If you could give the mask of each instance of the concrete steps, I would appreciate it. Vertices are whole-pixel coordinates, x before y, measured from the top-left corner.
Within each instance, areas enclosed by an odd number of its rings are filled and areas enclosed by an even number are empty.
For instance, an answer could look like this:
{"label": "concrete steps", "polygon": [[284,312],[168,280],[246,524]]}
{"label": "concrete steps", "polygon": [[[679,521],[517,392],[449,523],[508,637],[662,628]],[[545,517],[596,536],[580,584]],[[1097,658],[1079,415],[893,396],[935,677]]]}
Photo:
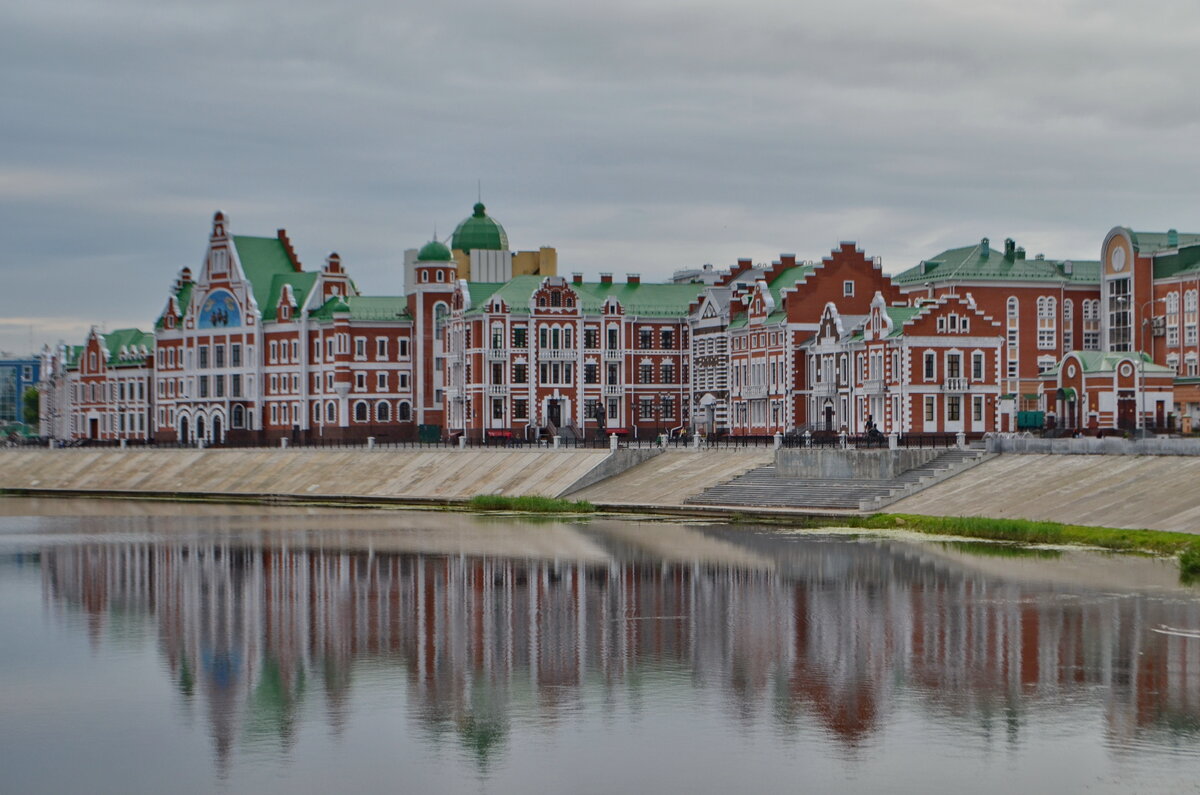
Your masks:
{"label": "concrete steps", "polygon": [[931,484],[977,464],[987,456],[983,449],[947,449],[927,464],[907,471],[893,479],[882,481],[859,479],[809,479],[780,477],[773,464],[756,468],[727,482],[719,484],[685,500],[686,504],[705,505],[828,508],[873,510],[914,493]]}

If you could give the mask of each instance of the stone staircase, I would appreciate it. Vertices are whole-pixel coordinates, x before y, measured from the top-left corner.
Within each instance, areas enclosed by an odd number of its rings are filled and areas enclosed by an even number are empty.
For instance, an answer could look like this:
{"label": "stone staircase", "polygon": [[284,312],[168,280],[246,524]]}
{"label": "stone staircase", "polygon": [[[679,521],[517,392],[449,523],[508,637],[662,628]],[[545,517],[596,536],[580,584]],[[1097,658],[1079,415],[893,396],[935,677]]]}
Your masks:
{"label": "stone staircase", "polygon": [[966,449],[951,448],[944,451],[925,465],[911,469],[890,480],[844,479],[814,479],[779,477],[773,464],[756,468],[727,482],[719,484],[685,500],[685,504],[755,507],[785,507],[873,511],[981,463],[992,456],[981,448],[971,447]]}

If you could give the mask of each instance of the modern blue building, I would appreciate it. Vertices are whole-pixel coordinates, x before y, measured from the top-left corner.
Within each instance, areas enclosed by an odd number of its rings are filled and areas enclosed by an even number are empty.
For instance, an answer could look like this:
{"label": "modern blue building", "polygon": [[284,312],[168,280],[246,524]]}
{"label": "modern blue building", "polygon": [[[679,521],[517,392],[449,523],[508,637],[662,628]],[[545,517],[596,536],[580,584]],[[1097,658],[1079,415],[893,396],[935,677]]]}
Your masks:
{"label": "modern blue building", "polygon": [[13,423],[23,422],[23,393],[27,388],[36,386],[39,380],[40,361],[36,358],[26,358],[24,359],[0,359],[0,427]]}

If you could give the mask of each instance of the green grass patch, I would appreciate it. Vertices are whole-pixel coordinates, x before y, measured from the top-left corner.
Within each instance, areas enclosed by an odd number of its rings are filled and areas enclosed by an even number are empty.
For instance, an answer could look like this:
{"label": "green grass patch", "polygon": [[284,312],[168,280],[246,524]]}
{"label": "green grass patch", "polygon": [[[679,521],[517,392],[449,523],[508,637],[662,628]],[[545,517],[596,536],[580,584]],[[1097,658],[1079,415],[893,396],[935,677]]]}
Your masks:
{"label": "green grass patch", "polygon": [[1186,578],[1194,579],[1200,576],[1200,541],[1192,541],[1180,552],[1179,561],[1181,573]]}
{"label": "green grass patch", "polygon": [[[1063,524],[1055,522],[975,517],[946,517],[900,514],[877,514],[861,520],[859,526],[875,529],[902,529],[924,533],[948,535],[1032,544],[1079,544],[1125,552],[1148,552],[1167,555],[1179,554],[1191,546],[1200,546],[1200,542],[1194,534],[1149,530],[1136,530]],[[1196,548],[1197,566],[1200,567],[1200,548]]]}
{"label": "green grass patch", "polygon": [[536,513],[590,513],[595,511],[594,505],[586,501],[573,501],[534,496],[476,495],[469,500],[468,506],[474,510],[491,511],[516,511]]}

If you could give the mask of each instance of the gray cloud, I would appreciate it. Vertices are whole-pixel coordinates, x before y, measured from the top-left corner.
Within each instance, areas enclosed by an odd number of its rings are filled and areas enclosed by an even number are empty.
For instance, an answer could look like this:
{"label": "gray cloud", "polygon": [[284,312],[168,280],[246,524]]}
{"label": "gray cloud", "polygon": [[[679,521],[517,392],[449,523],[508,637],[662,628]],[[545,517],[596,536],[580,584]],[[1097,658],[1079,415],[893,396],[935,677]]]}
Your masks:
{"label": "gray cloud", "polygon": [[[39,343],[63,331],[63,318],[114,325],[152,323],[176,269],[199,261],[213,210],[227,211],[237,233],[268,234],[285,225],[310,268],[337,249],[362,288],[380,294],[399,292],[402,250],[448,232],[468,211],[480,178],[486,201],[517,247],[556,245],[563,271],[635,270],[657,279],[679,266],[789,253],[818,258],[842,239],[853,239],[895,271],[953,244],[1012,235],[1034,252],[1093,259],[1109,226],[1200,228],[1194,190],[1200,105],[1191,65],[1200,16],[1193,2],[1021,1],[990,5],[956,2],[730,3],[658,1],[580,4],[527,0],[499,4],[453,0],[436,4],[261,2],[162,3],[139,0],[60,0],[0,10],[0,209],[1,317],[34,324]],[[0,324],[0,348],[27,348],[28,334]]]}

